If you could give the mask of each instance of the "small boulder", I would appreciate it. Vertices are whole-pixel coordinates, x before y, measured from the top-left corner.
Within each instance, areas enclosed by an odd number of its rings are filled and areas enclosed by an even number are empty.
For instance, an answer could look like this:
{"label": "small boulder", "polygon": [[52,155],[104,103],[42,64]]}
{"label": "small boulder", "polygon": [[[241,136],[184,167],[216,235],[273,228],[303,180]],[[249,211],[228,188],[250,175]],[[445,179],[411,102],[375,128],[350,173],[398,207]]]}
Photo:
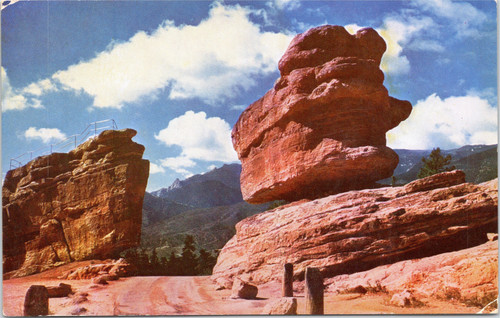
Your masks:
{"label": "small boulder", "polygon": [[107,281],[114,281],[119,279],[118,275],[114,274],[108,274],[100,276]]}
{"label": "small boulder", "polygon": [[48,315],[49,311],[48,312],[48,307],[49,295],[46,287],[41,285],[31,285],[27,291],[25,298],[23,312],[23,316],[31,316]]}
{"label": "small boulder", "polygon": [[82,303],[88,301],[88,293],[84,292],[78,292],[74,294],[67,303],[73,305],[77,305]]}
{"label": "small boulder", "polygon": [[104,276],[100,276],[93,278],[92,281],[93,284],[103,285],[107,285],[108,283]]}
{"label": "small boulder", "polygon": [[404,291],[393,295],[393,296],[390,301],[391,304],[395,306],[402,307],[409,307],[413,306],[417,304],[417,300],[416,299],[413,295],[411,291],[407,290]]}
{"label": "small boulder", "polygon": [[46,287],[48,292],[49,298],[67,297],[68,295],[72,293],[72,289],[71,285],[68,284],[60,283],[59,286],[50,286]]}
{"label": "small boulder", "polygon": [[76,307],[71,311],[71,315],[81,315],[87,313],[87,309],[83,307],[78,306]]}
{"label": "small boulder", "polygon": [[230,297],[232,299],[242,298],[243,299],[256,299],[257,294],[258,290],[257,286],[251,284],[240,279],[235,279],[233,283],[232,292],[232,293]]}
{"label": "small boulder", "polygon": [[266,306],[261,314],[268,315],[297,315],[297,302],[296,298],[290,297],[284,297],[277,300],[267,305]]}

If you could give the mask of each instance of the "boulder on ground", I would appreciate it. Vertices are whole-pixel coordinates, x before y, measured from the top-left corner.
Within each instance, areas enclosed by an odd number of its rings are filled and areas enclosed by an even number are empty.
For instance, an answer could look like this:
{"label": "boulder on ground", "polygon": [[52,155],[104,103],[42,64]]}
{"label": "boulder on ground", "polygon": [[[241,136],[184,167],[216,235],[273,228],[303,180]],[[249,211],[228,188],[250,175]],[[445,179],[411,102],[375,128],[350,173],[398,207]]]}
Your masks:
{"label": "boulder on ground", "polygon": [[92,279],[92,281],[93,284],[103,285],[107,285],[108,283],[108,282],[103,276],[99,276]]}
{"label": "boulder on ground", "polygon": [[254,285],[240,279],[235,279],[233,283],[232,292],[230,298],[235,299],[239,298],[246,299],[256,299],[256,298],[258,291],[258,287]]}
{"label": "boulder on ground", "polygon": [[418,304],[418,302],[411,291],[407,290],[404,291],[393,295],[390,301],[391,304],[395,306],[404,307],[410,307],[414,306]]}
{"label": "boulder on ground", "polygon": [[46,287],[48,292],[49,298],[67,297],[68,295],[72,293],[72,289],[71,285],[62,283],[61,283],[57,286],[48,286]]}
{"label": "boulder on ground", "polygon": [[44,315],[44,316],[49,314],[49,297],[48,292],[46,287],[41,285],[31,285],[27,291],[25,298],[23,312],[23,316],[37,316]]}
{"label": "boulder on ground", "polygon": [[263,310],[262,314],[267,315],[297,315],[297,299],[292,297],[284,297],[268,304]]}

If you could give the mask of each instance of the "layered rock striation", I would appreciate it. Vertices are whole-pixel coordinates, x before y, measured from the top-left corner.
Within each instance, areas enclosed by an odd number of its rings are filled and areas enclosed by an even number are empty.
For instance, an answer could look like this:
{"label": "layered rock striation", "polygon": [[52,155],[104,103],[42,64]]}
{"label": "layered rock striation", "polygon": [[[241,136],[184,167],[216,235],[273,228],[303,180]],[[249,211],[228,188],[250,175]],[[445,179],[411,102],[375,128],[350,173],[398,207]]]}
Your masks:
{"label": "layered rock striation", "polygon": [[3,273],[10,272],[10,276],[21,276],[43,271],[53,266],[79,260],[112,257],[124,249],[136,246],[140,244],[142,206],[149,173],[149,161],[142,159],[145,147],[132,141],[132,137],[136,135],[136,131],[129,129],[115,131],[105,131],[95,138],[87,141],[68,153],[56,153],[34,159],[26,165],[8,172],[2,188],[3,211]]}
{"label": "layered rock striation", "polygon": [[372,189],[342,193],[311,201],[304,200],[244,219],[236,225],[236,234],[225,246],[220,253],[213,274],[214,280],[223,287],[230,288],[233,278],[243,276],[256,284],[281,279],[283,263],[294,264],[294,279],[303,279],[306,266],[318,267],[324,278],[364,271],[377,266],[408,259],[414,259],[467,248],[486,242],[488,232],[497,232],[498,212],[498,179],[477,185],[464,183],[465,177],[462,171],[452,171],[415,181],[403,187]]}
{"label": "layered rock striation", "polygon": [[498,297],[498,241],[484,243],[475,247],[437,255],[416,260],[409,260],[387,265],[380,266],[370,270],[348,275],[340,275],[326,280],[327,292],[340,293],[354,291],[362,286],[366,290],[375,287],[382,289],[390,293],[400,292],[406,290],[412,290],[417,297],[431,297],[443,299],[452,299],[466,303],[483,307]]}
{"label": "layered rock striation", "polygon": [[294,38],[279,63],[280,77],[271,90],[244,111],[232,131],[233,144],[242,163],[241,186],[243,198],[250,203],[260,203],[280,199],[293,201],[305,198],[312,199],[349,190],[370,187],[377,181],[391,176],[398,163],[398,155],[386,145],[385,134],[409,116],[412,107],[410,103],[390,97],[387,90],[383,85],[384,73],[378,68],[387,44],[372,28],[361,29],[354,35],[349,34],[343,27],[328,25],[311,29]]}

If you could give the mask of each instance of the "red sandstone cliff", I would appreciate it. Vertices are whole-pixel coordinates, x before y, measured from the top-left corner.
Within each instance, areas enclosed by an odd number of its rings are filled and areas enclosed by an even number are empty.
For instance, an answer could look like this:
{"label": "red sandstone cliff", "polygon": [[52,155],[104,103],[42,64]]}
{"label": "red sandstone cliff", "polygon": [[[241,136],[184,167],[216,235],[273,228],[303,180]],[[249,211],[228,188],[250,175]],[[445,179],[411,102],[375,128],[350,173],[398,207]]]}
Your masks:
{"label": "red sandstone cliff", "polygon": [[141,159],[145,148],[131,140],[137,133],[131,129],[115,131],[105,131],[95,138],[84,143],[68,153],[57,153],[37,158],[26,165],[8,172],[2,188],[3,202],[3,273],[14,271],[7,276],[22,276],[42,271],[59,264],[85,259],[110,257],[127,248],[136,246],[140,243],[142,204],[149,173],[149,161]]}

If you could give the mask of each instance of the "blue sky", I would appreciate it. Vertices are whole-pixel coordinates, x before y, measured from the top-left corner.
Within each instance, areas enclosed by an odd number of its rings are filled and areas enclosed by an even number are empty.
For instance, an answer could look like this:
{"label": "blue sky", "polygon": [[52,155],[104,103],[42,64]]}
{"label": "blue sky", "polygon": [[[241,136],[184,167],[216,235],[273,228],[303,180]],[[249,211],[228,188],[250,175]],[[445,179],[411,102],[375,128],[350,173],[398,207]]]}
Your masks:
{"label": "blue sky", "polygon": [[47,147],[83,130],[88,123],[110,118],[115,120],[119,128],[135,128],[138,132],[134,140],[146,146],[145,157],[152,162],[148,191],[168,186],[177,178],[181,179],[238,160],[231,144],[230,131],[244,108],[265,94],[278,77],[277,63],[294,35],[323,24],[343,25],[351,32],[366,26],[375,28],[389,44],[380,66],[386,74],[385,84],[392,96],[410,101],[414,107],[411,117],[386,135],[389,147],[410,149],[453,148],[468,144],[497,144],[497,3],[491,0],[454,2],[446,0],[383,1],[322,1],[270,0],[261,1],[13,1],[2,7],[2,175],[9,169],[10,158],[41,147]]}

